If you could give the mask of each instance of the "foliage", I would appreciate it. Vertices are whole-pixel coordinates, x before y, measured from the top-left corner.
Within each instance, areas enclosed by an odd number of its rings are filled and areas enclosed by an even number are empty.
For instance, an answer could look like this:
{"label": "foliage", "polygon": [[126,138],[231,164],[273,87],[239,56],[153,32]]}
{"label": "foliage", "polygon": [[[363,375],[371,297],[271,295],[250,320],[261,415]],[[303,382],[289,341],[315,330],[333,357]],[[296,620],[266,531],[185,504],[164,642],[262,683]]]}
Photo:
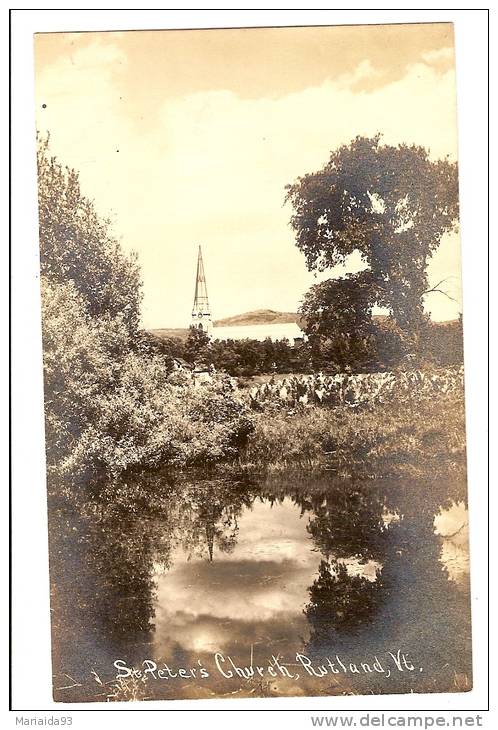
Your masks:
{"label": "foliage", "polygon": [[191,326],[189,330],[189,334],[186,342],[184,348],[183,356],[188,363],[195,364],[205,364],[207,359],[209,359],[209,347],[210,339],[206,332],[202,329]]}
{"label": "foliage", "polygon": [[423,356],[427,361],[431,361],[440,366],[445,367],[463,363],[463,329],[462,316],[460,315],[459,319],[452,322],[442,323],[433,323],[422,332],[421,343],[421,349]]}
{"label": "foliage", "polygon": [[245,407],[236,397],[228,378],[221,376],[201,386],[181,375],[171,375],[161,355],[143,355],[128,347],[126,328],[118,318],[94,318],[87,313],[82,298],[71,284],[54,286],[43,280],[43,301],[47,442],[47,463],[52,473],[86,484],[101,473],[116,475],[125,470],[141,466],[154,467],[167,463],[181,465],[214,462],[234,457],[251,429]]}
{"label": "foliage", "polygon": [[82,194],[78,174],[75,170],[63,166],[49,152],[49,139],[39,137],[37,150],[39,227],[41,273],[52,281],[62,284],[72,282],[85,301],[89,313],[93,316],[120,316],[130,332],[137,331],[139,320],[139,309],[142,296],[139,268],[135,256],[126,256],[111,233],[109,220],[101,218],[97,213],[93,202]]}
{"label": "foliage", "polygon": [[254,339],[234,340],[210,340],[204,332],[191,328],[186,343],[178,338],[162,338],[147,335],[156,350],[165,354],[171,360],[182,360],[191,365],[213,365],[216,370],[222,370],[235,377],[250,377],[258,374],[308,371],[310,367],[310,350],[306,344],[292,345],[286,340],[273,341],[269,338],[262,342]]}
{"label": "foliage", "polygon": [[255,410],[268,409],[291,409],[307,407],[313,404],[331,407],[342,405],[346,407],[356,408],[395,401],[418,401],[435,397],[452,392],[463,393],[463,367],[460,368],[435,368],[402,370],[390,372],[378,372],[349,375],[345,373],[326,375],[322,373],[307,375],[289,375],[282,379],[273,378],[268,382],[253,386],[249,391],[250,404]]}
{"label": "foliage", "polygon": [[434,394],[427,398],[398,398],[357,409],[340,406],[330,409],[313,406],[302,410],[263,412],[254,416],[255,429],[240,457],[244,465],[272,469],[299,468],[328,469],[340,475],[386,476],[391,475],[419,476],[425,473],[442,474],[465,465],[465,428],[463,390]]}
{"label": "foliage", "polygon": [[236,340],[214,341],[211,345],[209,354],[212,361],[217,369],[224,369],[232,375],[243,377],[266,373],[301,372],[309,370],[310,365],[309,349],[305,343],[292,345],[286,340],[273,341],[269,337],[262,342],[255,340]]}
{"label": "foliage", "polygon": [[315,285],[306,293],[300,311],[306,323],[306,331],[309,339],[314,367],[340,372],[348,368],[357,371],[368,370],[374,359],[375,348],[374,335],[375,330],[372,320],[372,275],[367,271],[354,276],[349,275],[341,279],[331,279]]}
{"label": "foliage", "polygon": [[78,292],[73,282],[53,284],[42,276],[42,305],[44,360],[46,438],[47,465],[50,470],[56,467],[64,472],[66,463],[76,446],[88,439],[89,430],[99,417],[99,400],[112,387],[115,377],[113,359],[125,352],[128,340],[125,326],[119,318],[92,318],[88,313],[82,296]]}
{"label": "foliage", "polygon": [[[337,298],[337,307],[333,306],[309,315],[310,327],[310,341],[292,346],[287,340],[272,341],[240,340],[209,341],[204,333],[194,330],[185,343],[179,338],[161,338],[143,331],[138,335],[143,349],[164,355],[171,369],[174,359],[193,365],[213,365],[218,371],[222,370],[235,377],[248,378],[260,375],[289,373],[298,374],[322,371],[326,373],[350,372],[355,373],[387,371],[395,368],[432,365],[444,367],[457,366],[463,364],[463,340],[461,320],[442,324],[429,322],[420,330],[418,350],[415,356],[410,350],[410,342],[391,317],[375,318],[365,321],[355,308],[354,282],[347,281],[343,291],[349,288],[348,293],[340,294],[344,282],[334,281],[320,284],[312,288],[306,297],[331,302]],[[342,299],[344,308],[338,306]],[[336,291],[329,293],[338,284]]]}
{"label": "foliage", "polygon": [[[389,308],[396,323],[405,332],[415,332],[424,320],[422,297],[427,290],[427,261],[439,244],[442,235],[455,227],[458,217],[458,188],[457,165],[446,159],[433,162],[424,148],[413,145],[380,145],[380,134],[371,138],[359,137],[335,151],[322,169],[299,178],[294,184],[287,187],[287,198],[295,209],[290,223],[296,234],[297,247],[304,253],[308,269],[322,271],[343,263],[353,252],[359,252],[369,272],[370,306],[375,303]],[[363,277],[361,272],[348,278],[361,288]]]}

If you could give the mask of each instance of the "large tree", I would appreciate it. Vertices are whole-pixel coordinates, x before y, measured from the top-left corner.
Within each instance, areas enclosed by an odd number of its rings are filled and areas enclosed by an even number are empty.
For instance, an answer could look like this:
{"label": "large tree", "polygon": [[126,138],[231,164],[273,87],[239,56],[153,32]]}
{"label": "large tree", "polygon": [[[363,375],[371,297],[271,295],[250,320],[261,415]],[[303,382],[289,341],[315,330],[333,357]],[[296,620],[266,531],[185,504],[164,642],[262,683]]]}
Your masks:
{"label": "large tree", "polygon": [[379,134],[371,138],[360,137],[334,151],[323,169],[299,178],[294,184],[287,187],[287,198],[294,208],[291,224],[296,234],[297,247],[305,254],[308,269],[322,271],[343,263],[355,251],[359,252],[370,273],[370,303],[388,307],[398,326],[407,332],[414,332],[423,320],[423,295],[428,291],[427,274],[428,260],[438,246],[444,233],[454,230],[458,219],[458,185],[457,164],[447,159],[434,161],[430,159],[428,151],[419,146],[402,144],[398,146],[382,145]]}
{"label": "large tree", "polygon": [[78,172],[62,164],[50,154],[49,139],[39,136],[37,152],[40,255],[41,273],[52,283],[63,285],[70,283],[82,296],[89,314],[94,317],[105,315],[122,319],[131,334],[135,334],[139,325],[139,316],[142,291],[140,272],[136,257],[125,253],[112,233],[110,221],[98,215],[93,201],[82,193]]}

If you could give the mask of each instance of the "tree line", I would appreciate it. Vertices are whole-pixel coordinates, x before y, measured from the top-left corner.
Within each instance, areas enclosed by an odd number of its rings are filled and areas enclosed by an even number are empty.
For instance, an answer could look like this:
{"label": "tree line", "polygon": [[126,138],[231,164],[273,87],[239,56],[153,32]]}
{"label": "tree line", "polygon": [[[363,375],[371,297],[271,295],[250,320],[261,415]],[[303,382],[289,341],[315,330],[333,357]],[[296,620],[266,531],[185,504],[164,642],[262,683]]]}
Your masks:
{"label": "tree line", "polygon": [[313,338],[295,345],[286,340],[273,341],[269,338],[263,341],[253,339],[212,341],[200,330],[192,327],[186,340],[178,338],[164,338],[143,332],[142,336],[148,347],[164,355],[170,368],[175,360],[193,367],[208,367],[212,365],[219,371],[224,371],[235,377],[244,378],[263,374],[302,373],[322,372],[332,374],[343,372],[355,373],[384,371],[399,368],[428,366],[447,367],[459,365],[463,363],[463,342],[462,321],[461,316],[458,320],[441,324],[428,321],[419,332],[419,341],[415,354],[408,349],[403,335],[390,318],[370,322],[368,335],[361,339],[357,333],[346,333],[332,330],[327,337]]}

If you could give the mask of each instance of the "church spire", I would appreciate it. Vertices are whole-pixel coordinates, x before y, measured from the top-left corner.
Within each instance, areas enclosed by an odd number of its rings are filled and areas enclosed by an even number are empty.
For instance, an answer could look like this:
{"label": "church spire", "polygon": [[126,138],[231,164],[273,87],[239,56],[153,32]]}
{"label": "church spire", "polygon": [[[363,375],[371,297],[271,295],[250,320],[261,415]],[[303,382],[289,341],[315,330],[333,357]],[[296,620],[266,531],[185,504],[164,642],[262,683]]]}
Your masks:
{"label": "church spire", "polygon": [[212,325],[211,316],[208,298],[206,281],[201,247],[199,244],[198,254],[194,301],[192,311],[192,320],[191,324],[197,328],[204,330],[207,334],[211,334]]}

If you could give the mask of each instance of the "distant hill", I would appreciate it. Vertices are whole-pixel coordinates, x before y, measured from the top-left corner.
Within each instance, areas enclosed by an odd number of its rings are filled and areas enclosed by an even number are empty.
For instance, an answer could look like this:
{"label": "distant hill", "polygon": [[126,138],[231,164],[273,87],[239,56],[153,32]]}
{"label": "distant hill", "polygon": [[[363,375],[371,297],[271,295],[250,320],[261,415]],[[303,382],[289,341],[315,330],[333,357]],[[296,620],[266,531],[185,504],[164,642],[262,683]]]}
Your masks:
{"label": "distant hill", "polygon": [[301,320],[297,313],[287,312],[279,312],[268,309],[260,309],[214,321],[214,326],[226,327],[233,326],[249,326],[265,324],[280,324],[295,323],[299,324]]}
{"label": "distant hill", "polygon": [[[237,326],[249,326],[267,324],[278,324],[297,323],[302,329],[305,323],[298,313],[286,312],[280,312],[268,309],[260,309],[214,321],[214,326],[224,327]],[[175,338],[186,340],[190,331],[186,328],[158,328],[149,330],[150,333],[162,339]],[[438,327],[455,327],[459,320],[450,320],[441,322],[432,322],[432,325]],[[386,315],[373,315],[372,319],[380,326],[389,319]]]}

